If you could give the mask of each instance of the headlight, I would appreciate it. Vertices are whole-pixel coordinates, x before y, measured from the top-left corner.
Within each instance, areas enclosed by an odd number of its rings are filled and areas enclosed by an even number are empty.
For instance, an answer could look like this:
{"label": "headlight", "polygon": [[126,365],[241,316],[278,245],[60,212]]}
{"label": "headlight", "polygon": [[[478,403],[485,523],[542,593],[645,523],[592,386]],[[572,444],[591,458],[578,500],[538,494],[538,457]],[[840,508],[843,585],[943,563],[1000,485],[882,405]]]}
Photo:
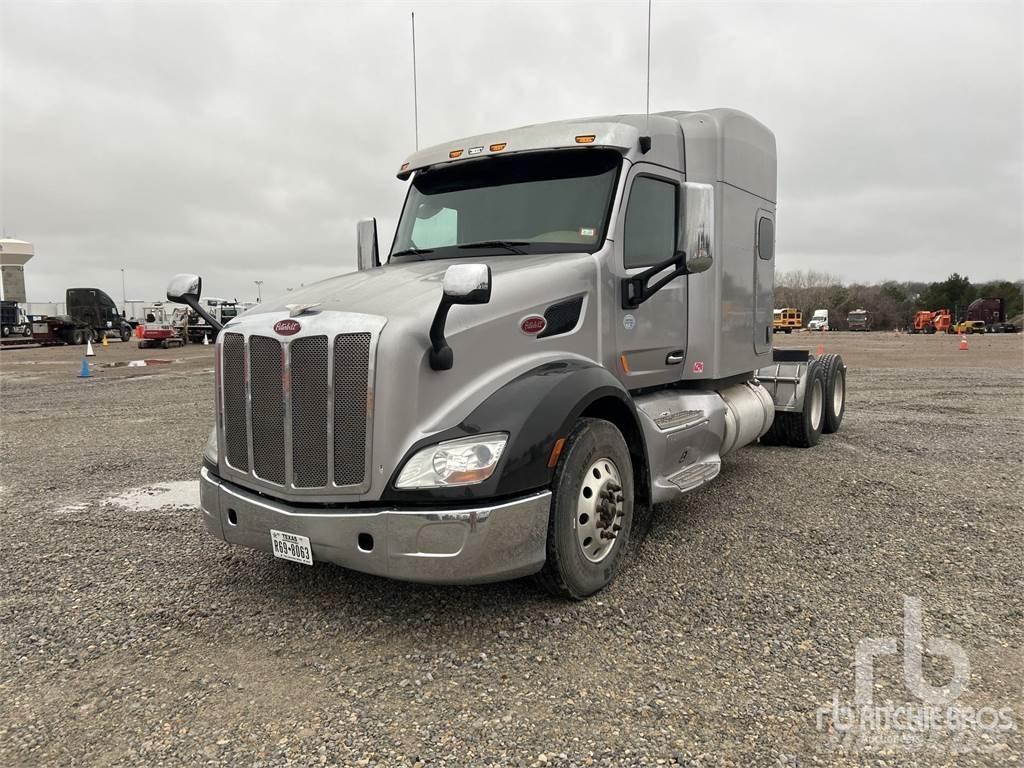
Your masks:
{"label": "headlight", "polygon": [[204,452],[204,456],[211,464],[218,464],[218,449],[216,427],[212,427],[210,431],[207,443]]}
{"label": "headlight", "polygon": [[418,451],[403,467],[396,484],[398,488],[452,487],[479,483],[492,476],[508,439],[507,433],[492,433],[443,442]]}

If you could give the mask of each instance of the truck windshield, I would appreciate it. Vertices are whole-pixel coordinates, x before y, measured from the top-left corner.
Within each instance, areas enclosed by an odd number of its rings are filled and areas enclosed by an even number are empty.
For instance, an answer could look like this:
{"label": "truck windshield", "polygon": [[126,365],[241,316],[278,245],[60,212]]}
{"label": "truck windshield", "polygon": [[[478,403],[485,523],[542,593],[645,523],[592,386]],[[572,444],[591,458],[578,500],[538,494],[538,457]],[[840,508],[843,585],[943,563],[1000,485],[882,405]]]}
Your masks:
{"label": "truck windshield", "polygon": [[613,150],[595,148],[543,152],[487,158],[419,172],[414,177],[398,227],[390,258],[404,260],[495,254],[574,252],[595,252],[603,243],[622,156]]}

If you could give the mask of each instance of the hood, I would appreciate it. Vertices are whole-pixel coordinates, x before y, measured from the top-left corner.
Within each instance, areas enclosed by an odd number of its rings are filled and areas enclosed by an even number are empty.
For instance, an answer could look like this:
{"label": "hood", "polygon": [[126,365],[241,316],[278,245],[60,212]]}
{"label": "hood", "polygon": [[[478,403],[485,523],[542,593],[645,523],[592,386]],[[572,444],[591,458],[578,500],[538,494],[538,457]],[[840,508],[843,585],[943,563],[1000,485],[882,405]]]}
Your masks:
{"label": "hood", "polygon": [[520,256],[504,255],[431,260],[390,264],[369,270],[353,272],[326,279],[257,305],[244,314],[249,317],[259,314],[288,312],[288,304],[318,304],[317,310],[351,312],[386,316],[393,320],[405,318],[432,318],[441,297],[443,276],[450,265],[461,263],[484,263],[490,265],[492,272],[492,288],[496,292],[520,281],[514,277],[517,272],[531,271],[531,280],[536,280],[536,268],[556,261],[561,265],[593,258],[588,254],[536,254]]}

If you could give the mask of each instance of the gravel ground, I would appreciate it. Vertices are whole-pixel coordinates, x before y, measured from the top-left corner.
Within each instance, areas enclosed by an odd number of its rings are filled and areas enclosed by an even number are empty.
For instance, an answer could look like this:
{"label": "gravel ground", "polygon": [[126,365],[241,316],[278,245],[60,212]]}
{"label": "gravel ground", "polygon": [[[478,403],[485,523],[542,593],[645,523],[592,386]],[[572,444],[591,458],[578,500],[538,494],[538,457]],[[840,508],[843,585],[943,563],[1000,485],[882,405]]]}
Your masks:
{"label": "gravel ground", "polygon": [[[579,605],[546,598],[524,581],[471,588],[426,587],[368,577],[323,564],[309,569],[229,546],[206,535],[193,504],[194,480],[212,409],[210,348],[138,352],[131,343],[98,350],[97,363],[151,356],[179,362],[142,368],[99,368],[92,380],[77,379],[80,349],[25,349],[0,351],[2,477],[0,481],[0,765],[689,765],[1010,765],[1024,755],[1024,546],[1022,500],[1024,346],[1020,337],[971,338],[969,352],[957,351],[955,338],[876,334],[779,337],[780,345],[824,344],[844,354],[850,367],[848,412],[842,431],[812,450],[751,447],[727,459],[719,480],[673,505],[656,510],[620,578],[599,596]],[[950,638],[962,646],[970,660],[970,681],[957,706],[1008,708],[1015,730],[964,743],[941,731],[925,746],[837,745],[817,709],[853,699],[853,654],[860,639],[902,636],[904,595],[922,599],[925,639]],[[874,701],[910,702],[897,655],[876,660]],[[122,493],[154,484],[167,491],[153,503],[126,509]],[[947,658],[927,656],[924,672],[937,685],[954,670]]]}

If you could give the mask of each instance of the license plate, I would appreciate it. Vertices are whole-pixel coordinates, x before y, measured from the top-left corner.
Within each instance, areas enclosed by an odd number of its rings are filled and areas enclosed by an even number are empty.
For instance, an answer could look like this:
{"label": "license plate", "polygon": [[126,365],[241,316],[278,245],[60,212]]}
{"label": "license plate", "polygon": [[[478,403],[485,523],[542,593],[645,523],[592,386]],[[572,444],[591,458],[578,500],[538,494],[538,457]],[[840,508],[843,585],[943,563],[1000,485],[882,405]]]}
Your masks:
{"label": "license plate", "polygon": [[310,542],[308,537],[271,529],[272,549],[275,557],[309,565],[313,564]]}

